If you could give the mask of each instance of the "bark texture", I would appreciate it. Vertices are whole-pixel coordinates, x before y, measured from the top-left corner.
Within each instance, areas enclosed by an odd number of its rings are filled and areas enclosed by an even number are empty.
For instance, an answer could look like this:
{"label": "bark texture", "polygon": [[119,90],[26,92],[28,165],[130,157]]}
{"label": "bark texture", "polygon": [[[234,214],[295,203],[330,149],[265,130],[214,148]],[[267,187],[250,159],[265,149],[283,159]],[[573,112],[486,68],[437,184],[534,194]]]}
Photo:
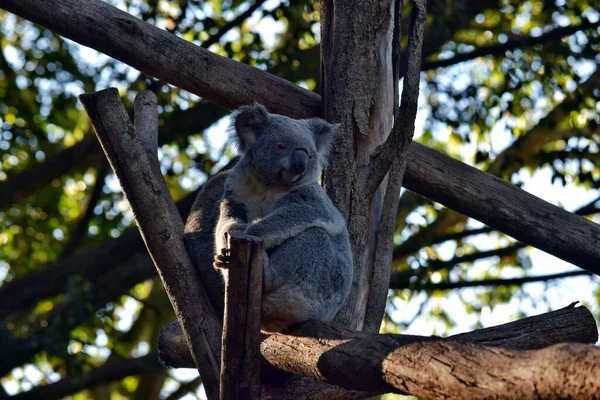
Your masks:
{"label": "bark texture", "polygon": [[321,78],[323,89],[324,118],[332,122],[341,123],[344,134],[337,138],[331,156],[335,162],[330,164],[325,174],[324,185],[328,194],[347,220],[353,252],[355,273],[350,296],[336,318],[337,322],[353,329],[378,329],[379,325],[368,327],[364,326],[384,196],[387,179],[375,192],[371,200],[363,198],[363,192],[369,172],[370,158],[375,149],[385,141],[391,130],[394,111],[394,81],[392,61],[392,48],[395,12],[393,0],[355,0],[351,1],[321,0]]}
{"label": "bark texture", "polygon": [[[154,132],[144,132],[148,146],[145,148],[130,121],[116,89],[109,89],[92,94],[83,94],[80,98],[88,114],[109,161],[118,178],[124,193],[132,208],[137,223],[145,243],[159,273],[175,312],[184,329],[184,335],[191,348],[195,363],[202,375],[206,390],[210,398],[216,398],[218,390],[221,324],[208,299],[206,292],[190,259],[183,240],[183,222],[172,200],[162,175],[154,168],[158,163],[158,159],[151,161],[146,150],[153,141]],[[148,112],[148,107],[144,106],[140,114]],[[138,126],[145,126],[139,121]]]}
{"label": "bark texture", "polygon": [[234,231],[229,239],[229,255],[231,261],[226,269],[227,276],[225,290],[225,306],[223,330],[220,387],[220,399],[225,400],[261,399],[260,364],[260,329],[263,257],[263,249],[261,243]]}
{"label": "bark texture", "polygon": [[[599,379],[598,374],[600,349],[592,346],[579,346],[575,344],[553,346],[565,342],[594,344],[599,338],[596,323],[588,309],[571,305],[563,309],[498,326],[474,331],[445,338],[387,334],[381,335],[348,330],[331,324],[311,321],[303,324],[287,334],[276,334],[265,339],[260,347],[263,359],[263,398],[294,398],[294,392],[298,398],[305,394],[310,398],[358,398],[385,392],[409,393],[428,398],[438,398],[447,393],[453,398],[483,398],[492,395],[494,390],[516,389],[514,398],[537,398],[531,384],[546,386],[539,394],[544,398],[553,390],[563,390],[564,395],[570,393],[576,398],[593,398],[584,396],[598,389]],[[524,374],[530,362],[533,368],[542,368],[553,356],[556,367],[550,371],[554,378],[561,379],[572,374],[582,381],[581,392],[574,387],[558,389],[561,381],[545,382],[547,374],[539,373],[534,377],[527,372],[529,383],[520,382],[517,374],[501,372],[514,364]],[[169,353],[174,367],[189,367],[193,365],[187,348],[182,340],[180,330],[176,324],[170,324],[168,333],[161,338],[161,342],[171,342]],[[278,370],[314,378],[336,386],[327,385],[305,378],[286,379]],[[489,374],[482,366],[495,365]],[[447,381],[439,382],[435,374],[441,374]],[[451,368],[455,364],[459,366],[454,375]],[[582,356],[582,364],[572,360]],[[590,377],[581,377],[588,372]],[[322,396],[315,393],[322,390]]]}
{"label": "bark texture", "polygon": [[[310,376],[351,389],[391,392],[414,395],[429,399],[481,399],[498,398],[511,399],[568,398],[591,399],[596,398],[600,392],[600,347],[573,343],[556,345],[539,350],[517,351],[458,342],[450,340],[409,341],[399,344],[385,335],[361,337],[358,333],[355,337],[338,340],[339,329],[329,326],[319,330],[315,337],[309,337],[307,332],[298,331],[299,337],[276,335],[263,342],[263,355],[271,365],[284,369],[292,373]],[[300,350],[304,357],[295,357],[298,363],[290,364],[288,359]]]}

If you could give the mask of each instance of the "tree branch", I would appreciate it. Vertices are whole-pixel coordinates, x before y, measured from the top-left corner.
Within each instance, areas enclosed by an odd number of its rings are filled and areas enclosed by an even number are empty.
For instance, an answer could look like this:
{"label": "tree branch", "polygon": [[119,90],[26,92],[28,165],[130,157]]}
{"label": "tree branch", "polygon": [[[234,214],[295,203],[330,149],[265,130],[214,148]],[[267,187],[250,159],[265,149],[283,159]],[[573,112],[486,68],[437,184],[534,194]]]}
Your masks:
{"label": "tree branch", "polygon": [[234,231],[229,235],[228,252],[231,260],[226,269],[225,290],[225,305],[223,329],[220,386],[220,400],[249,400],[260,399],[261,390],[260,377],[260,333],[263,266],[264,262],[263,256],[264,252],[262,243],[255,238]]}
{"label": "tree branch", "polygon": [[426,266],[415,270],[411,269],[404,271],[393,273],[390,280],[390,288],[393,289],[411,287],[410,279],[416,276],[423,276],[424,274],[442,270],[464,262],[471,262],[485,258],[494,257],[502,257],[513,254],[518,250],[527,246],[522,243],[517,243],[503,248],[477,252],[461,256],[459,256],[447,261],[436,260],[432,261]]}
{"label": "tree branch", "polygon": [[535,276],[528,276],[517,278],[512,278],[486,279],[474,281],[445,282],[435,283],[430,282],[409,284],[404,286],[400,285],[395,287],[389,286],[393,289],[399,289],[428,290],[447,290],[460,289],[472,287],[491,286],[521,286],[525,284],[537,282],[545,282],[558,279],[581,276],[595,276],[591,273],[583,270],[575,270],[560,273]]}
{"label": "tree branch", "polygon": [[165,400],[177,400],[191,392],[196,391],[198,387],[202,382],[201,377],[198,377],[188,382],[180,383],[180,387],[166,397]]}
{"label": "tree branch", "polygon": [[412,2],[411,24],[406,57],[407,63],[403,84],[402,98],[399,111],[395,116],[394,124],[391,132],[383,145],[376,149],[371,158],[369,168],[370,172],[363,190],[363,198],[369,203],[373,195],[387,174],[395,158],[405,159],[406,150],[412,141],[418,104],[423,38],[424,27],[427,17],[426,8],[427,0],[416,0]]}
{"label": "tree branch", "polygon": [[238,26],[242,23],[248,18],[258,9],[263,5],[266,0],[255,0],[255,2],[245,11],[241,13],[235,18],[224,25],[219,30],[215,35],[210,36],[207,40],[202,43],[200,47],[207,49],[213,44],[217,43],[224,35],[232,29]]}
{"label": "tree branch", "polygon": [[[269,364],[285,371],[326,381],[349,389],[410,394],[425,398],[441,398],[441,393],[445,399],[476,399],[491,398],[501,393],[504,399],[533,399],[558,397],[565,398],[593,398],[597,393],[600,376],[600,349],[593,346],[573,343],[556,345],[538,350],[521,351],[465,343],[466,338],[441,340],[405,336],[403,340],[390,335],[364,335],[317,323],[306,323],[291,335],[275,334],[263,342],[262,352]],[[301,348],[302,356],[298,356]]]}
{"label": "tree branch", "polygon": [[59,381],[45,386],[40,386],[28,391],[10,397],[11,400],[36,400],[43,399],[47,400],[56,399],[60,399],[66,396],[107,383],[120,380],[128,376],[145,374],[150,373],[157,373],[165,370],[165,367],[161,365],[158,359],[158,353],[155,351],[145,356],[137,358],[125,359],[107,363],[93,370],[89,373],[81,380],[71,379],[68,377],[63,378]]}
{"label": "tree branch", "polygon": [[426,246],[430,246],[452,240],[460,240],[465,238],[471,236],[493,232],[493,228],[486,226],[474,229],[465,229],[459,232],[439,235],[435,235],[430,238],[420,237],[419,240],[411,240],[414,235],[410,237],[405,241],[394,249],[393,255],[394,259],[400,258],[417,251]]}
{"label": "tree branch", "polygon": [[[365,331],[372,332],[377,332],[385,310],[389,285],[393,247],[393,239],[396,226],[395,217],[397,213],[402,180],[405,169],[405,157],[397,157],[391,163],[385,188],[381,218],[377,235],[377,243],[375,251],[373,267],[365,314]],[[401,37],[403,0],[394,0],[394,23],[392,47],[393,73],[394,91],[393,90],[394,101],[393,108],[394,120],[398,120],[400,112],[399,99],[399,81],[402,58],[401,49]],[[414,24],[411,24],[410,31],[412,37],[415,33]],[[395,125],[390,134],[394,134]]]}
{"label": "tree branch", "polygon": [[506,52],[519,48],[531,47],[536,45],[558,40],[562,38],[584,30],[596,28],[600,25],[600,20],[592,23],[588,20],[584,20],[581,24],[555,28],[539,36],[527,36],[523,35],[515,36],[509,39],[504,43],[500,43],[484,46],[479,46],[474,50],[467,53],[458,54],[448,59],[425,62],[423,64],[422,70],[430,70],[449,66],[474,59],[480,57],[494,55],[500,55]]}
{"label": "tree branch", "polygon": [[[110,89],[96,93],[80,95],[80,98],[88,114],[104,150],[119,180],[124,193],[131,206],[143,238],[153,259],[176,314],[183,327],[186,340],[192,350],[195,363],[202,376],[209,398],[217,398],[220,355],[220,342],[221,324],[211,304],[201,281],[189,257],[183,239],[183,223],[170,196],[165,182],[161,174],[157,174],[139,138],[152,136],[152,132],[136,132],[122,104],[116,89]],[[143,103],[137,104],[156,110],[155,99],[153,104]]]}
{"label": "tree branch", "polygon": [[105,179],[109,171],[109,163],[105,160],[101,160],[98,169],[97,167],[96,179],[94,186],[90,195],[84,212],[77,224],[70,234],[69,240],[63,249],[59,259],[63,259],[71,255],[85,237],[87,233],[89,223],[94,216],[94,209],[100,198],[105,181]]}

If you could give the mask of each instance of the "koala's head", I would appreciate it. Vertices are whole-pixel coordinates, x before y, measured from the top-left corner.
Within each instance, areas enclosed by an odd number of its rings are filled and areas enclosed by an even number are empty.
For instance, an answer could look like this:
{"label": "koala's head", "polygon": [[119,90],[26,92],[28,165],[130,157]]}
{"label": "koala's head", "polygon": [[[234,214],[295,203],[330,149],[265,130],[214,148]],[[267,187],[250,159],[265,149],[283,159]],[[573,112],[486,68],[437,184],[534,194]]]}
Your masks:
{"label": "koala's head", "polygon": [[243,156],[242,161],[250,173],[267,185],[276,186],[291,187],[315,181],[325,165],[331,143],[337,132],[338,126],[318,118],[302,120],[296,120],[283,116],[269,113],[264,106],[256,104],[251,106],[244,106],[235,111],[232,117],[232,126],[235,130]]}

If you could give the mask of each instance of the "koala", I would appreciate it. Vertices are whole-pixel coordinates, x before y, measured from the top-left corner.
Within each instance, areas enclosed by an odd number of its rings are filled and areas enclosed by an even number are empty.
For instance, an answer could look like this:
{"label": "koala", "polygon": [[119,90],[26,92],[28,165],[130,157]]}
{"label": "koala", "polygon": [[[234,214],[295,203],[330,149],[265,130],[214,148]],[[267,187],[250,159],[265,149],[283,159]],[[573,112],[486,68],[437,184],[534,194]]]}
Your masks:
{"label": "koala", "polygon": [[[186,226],[188,248],[208,285],[213,285],[208,294],[222,309],[223,283],[215,283],[215,270],[208,267],[209,255],[214,257],[214,267],[223,268],[228,260],[222,251],[226,246],[227,234],[237,230],[261,239],[265,253],[263,269],[263,290],[261,316],[261,330],[268,332],[281,332],[298,323],[309,320],[332,320],[349,294],[353,275],[353,263],[348,231],[343,217],[317,181],[325,164],[329,148],[338,127],[320,119],[297,120],[269,113],[263,106],[257,105],[240,107],[232,116],[232,125],[241,149],[241,158],[232,170],[214,178],[199,195]],[[222,188],[220,201],[214,201],[214,193]],[[224,279],[227,279],[227,269],[220,269]],[[213,245],[213,251],[209,253],[208,245]]]}

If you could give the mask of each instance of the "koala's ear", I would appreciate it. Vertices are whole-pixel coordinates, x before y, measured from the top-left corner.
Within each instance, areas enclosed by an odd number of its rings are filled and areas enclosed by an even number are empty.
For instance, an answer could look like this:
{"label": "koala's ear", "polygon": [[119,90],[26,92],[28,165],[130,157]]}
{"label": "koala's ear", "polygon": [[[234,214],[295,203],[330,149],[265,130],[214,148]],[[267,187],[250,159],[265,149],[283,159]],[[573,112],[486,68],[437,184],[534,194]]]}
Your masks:
{"label": "koala's ear", "polygon": [[309,120],[309,123],[315,139],[316,147],[319,156],[322,160],[323,165],[329,153],[332,142],[341,130],[341,124],[332,124],[322,119],[316,118]]}
{"label": "koala's ear", "polygon": [[269,114],[266,108],[260,104],[256,103],[253,105],[239,107],[231,116],[232,123],[231,124],[237,135],[239,142],[240,150],[243,150],[254,143],[256,136],[263,126],[268,122]]}

